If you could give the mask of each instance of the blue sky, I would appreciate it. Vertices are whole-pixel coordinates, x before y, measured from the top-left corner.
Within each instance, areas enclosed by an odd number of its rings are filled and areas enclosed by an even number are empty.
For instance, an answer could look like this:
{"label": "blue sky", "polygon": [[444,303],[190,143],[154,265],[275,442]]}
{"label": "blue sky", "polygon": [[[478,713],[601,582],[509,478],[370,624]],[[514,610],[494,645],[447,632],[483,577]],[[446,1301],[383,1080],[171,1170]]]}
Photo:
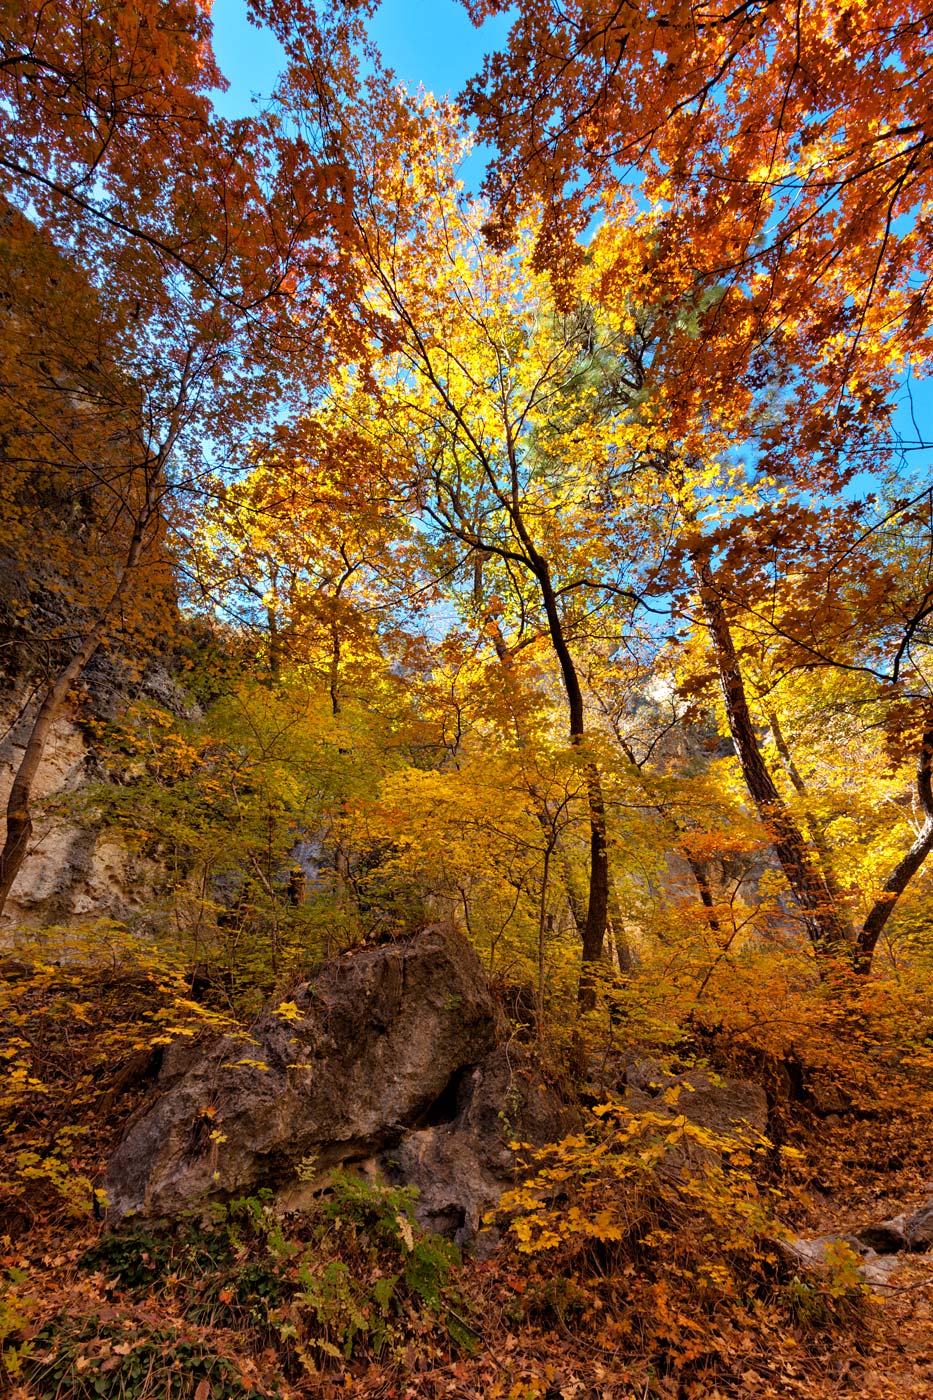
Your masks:
{"label": "blue sky", "polygon": [[[455,95],[480,67],[485,52],[504,46],[509,24],[507,17],[489,20],[477,31],[457,0],[383,0],[369,28],[387,63],[411,89],[421,84],[438,95]],[[246,0],[214,0],[212,11],[214,26],[214,46],[220,67],[231,84],[228,93],[217,95],[216,106],[222,114],[233,117],[249,114],[253,98],[268,99],[284,62],[279,45],[269,31],[260,31],[246,21]],[[926,440],[933,434],[933,383],[929,379],[913,385],[915,427],[904,391],[895,422],[898,430],[907,441],[916,440],[917,428]],[[478,149],[465,163],[461,173],[469,189],[477,191],[485,165],[483,150]],[[925,451],[914,456],[914,466],[927,459]]]}
{"label": "blue sky", "polygon": [[[471,23],[464,8],[455,0],[383,0],[370,28],[387,65],[412,89],[422,85],[439,96],[455,95],[481,66],[484,53],[503,44],[509,27],[505,17],[487,21],[479,31]],[[247,22],[245,0],[214,0],[212,11],[214,27],[214,48],[221,68],[231,85],[227,93],[217,95],[215,105],[222,114],[233,117],[249,113],[253,97],[269,98],[284,61],[280,47],[270,32],[258,30]],[[484,163],[478,151],[466,164],[462,175],[471,187],[479,185]]]}
{"label": "blue sky", "polygon": [[230,84],[229,91],[215,94],[215,106],[222,115],[233,118],[246,115],[250,112],[253,98],[261,100],[269,97],[277,76],[284,64],[284,58],[280,47],[269,30],[258,30],[247,22],[245,0],[215,0],[212,9],[214,50],[220,67]]}

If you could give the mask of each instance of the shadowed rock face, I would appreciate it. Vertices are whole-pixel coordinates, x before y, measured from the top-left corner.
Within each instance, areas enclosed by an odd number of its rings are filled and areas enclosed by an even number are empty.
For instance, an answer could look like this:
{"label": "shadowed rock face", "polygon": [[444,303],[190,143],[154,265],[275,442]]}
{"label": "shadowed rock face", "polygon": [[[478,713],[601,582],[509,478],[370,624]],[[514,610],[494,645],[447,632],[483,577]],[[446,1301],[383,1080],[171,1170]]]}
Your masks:
{"label": "shadowed rock face", "polygon": [[266,1012],[248,1037],[227,1035],[207,1044],[176,1044],[169,1048],[157,1086],[158,1098],[131,1126],[112,1159],[105,1184],[113,1218],[129,1213],[172,1214],[205,1198],[289,1184],[304,1161],[315,1173],[378,1153],[421,1124],[458,1074],[479,1062],[499,1040],[499,1016],[477,956],[458,934],[432,927],[411,938],[345,955],[326,965],[315,982],[302,985],[291,998],[301,1015],[291,1020]]}
{"label": "shadowed rock face", "polygon": [[475,1238],[481,1257],[499,1241],[498,1231],[481,1229],[483,1217],[515,1176],[515,1155],[508,1143],[515,1138],[533,1148],[541,1147],[579,1129],[582,1120],[578,1109],[563,1102],[557,1092],[542,1081],[540,1068],[530,1053],[522,1047],[501,1045],[461,1076],[451,1118],[408,1133],[396,1148],[384,1154],[376,1165],[390,1180],[417,1187],[416,1219],[426,1228],[455,1237],[459,1244]]}
{"label": "shadowed rock face", "polygon": [[700,1069],[677,1075],[666,1071],[658,1060],[634,1054],[621,1062],[596,1063],[590,1067],[590,1091],[594,1096],[623,1097],[625,1105],[634,1113],[649,1111],[672,1117],[682,1115],[690,1122],[725,1137],[767,1132],[769,1116],[767,1094],[761,1085],[753,1081],[712,1074]]}
{"label": "shadowed rock face", "polygon": [[915,1211],[902,1213],[885,1221],[867,1226],[858,1232],[857,1240],[880,1254],[893,1254],[903,1251],[919,1253],[926,1252],[933,1247],[933,1195]]}

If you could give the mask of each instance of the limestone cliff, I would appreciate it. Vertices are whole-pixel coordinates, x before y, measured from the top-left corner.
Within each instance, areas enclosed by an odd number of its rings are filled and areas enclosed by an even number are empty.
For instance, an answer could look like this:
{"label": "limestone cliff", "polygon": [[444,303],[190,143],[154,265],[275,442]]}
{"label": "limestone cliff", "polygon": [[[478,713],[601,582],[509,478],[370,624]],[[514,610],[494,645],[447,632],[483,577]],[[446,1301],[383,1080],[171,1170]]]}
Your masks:
{"label": "limestone cliff", "polygon": [[[0,918],[0,929],[21,926],[45,926],[74,919],[112,918],[123,922],[139,916],[153,901],[161,877],[157,865],[129,850],[108,828],[96,822],[83,799],[106,778],[88,719],[112,717],[131,697],[128,680],[119,659],[103,657],[89,675],[90,687],[81,698],[70,702],[57,717],[43,755],[37,781],[34,829],[26,858]],[[36,701],[21,681],[0,691],[0,812],[4,806],[27,740]],[[190,703],[165,667],[160,664],[132,683],[133,693],[142,692],[179,711],[190,713]]]}

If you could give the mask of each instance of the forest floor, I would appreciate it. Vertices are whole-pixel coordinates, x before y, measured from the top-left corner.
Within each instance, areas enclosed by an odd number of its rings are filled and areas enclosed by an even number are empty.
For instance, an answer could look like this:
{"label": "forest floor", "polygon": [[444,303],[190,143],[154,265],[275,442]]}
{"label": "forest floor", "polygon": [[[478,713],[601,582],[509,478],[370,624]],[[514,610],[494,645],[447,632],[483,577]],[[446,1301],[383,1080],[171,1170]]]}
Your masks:
{"label": "forest floor", "polygon": [[[486,1258],[460,1257],[449,1243],[418,1232],[406,1191],[339,1175],[304,1214],[280,1217],[263,1194],[172,1222],[132,1221],[108,1231],[94,1189],[131,1113],[153,1093],[153,1047],[135,1026],[171,996],[162,974],[131,968],[112,977],[95,1008],[79,995],[87,970],[38,967],[36,975],[9,965],[7,1042],[0,1091],[7,1127],[0,1167],[0,1394],[15,1400],[532,1400],[895,1400],[933,1398],[933,1253],[901,1254],[882,1284],[867,1286],[856,1255],[842,1243],[823,1269],[802,1268],[788,1241],[850,1235],[922,1205],[933,1197],[933,1036],[925,1004],[872,989],[869,1009],[850,999],[843,1015],[821,1024],[815,1013],[839,999],[813,1000],[770,1041],[762,1037],[772,1008],[753,1018],[723,1003],[709,1024],[691,1019],[648,1047],[679,1072],[695,1065],[728,1079],[754,1079],[768,1093],[768,1137],[716,1137],[686,1120],[675,1093],[665,1114],[588,1101],[581,1131],[534,1156],[498,1220],[503,1242]],[[570,1058],[535,1042],[541,1076],[570,1085]],[[634,1039],[614,1052],[644,1054],[645,1041]]]}
{"label": "forest floor", "polygon": [[[644,1271],[632,1259],[591,1251],[529,1257],[505,1246],[485,1262],[466,1259],[437,1307],[404,1306],[378,1352],[371,1346],[356,1346],[349,1361],[297,1346],[281,1324],[278,1339],[255,1325],[255,1298],[239,1316],[224,1305],[242,1287],[249,1242],[238,1235],[234,1253],[219,1251],[213,1277],[200,1287],[198,1309],[180,1282],[181,1268],[137,1243],[132,1269],[110,1246],[109,1264],[88,1271],[87,1252],[107,1238],[99,1222],[34,1219],[29,1229],[0,1239],[0,1269],[7,1282],[0,1299],[0,1339],[7,1347],[6,1387],[12,1400],[156,1400],[261,1397],[374,1400],[563,1400],[661,1400],[758,1400],[768,1397],[928,1400],[933,1394],[933,1255],[903,1255],[885,1287],[818,1284],[795,1296],[787,1283],[769,1299],[698,1298],[694,1278],[673,1259]],[[820,1122],[801,1119],[790,1128],[799,1150],[796,1185],[788,1195],[789,1225],[802,1236],[843,1235],[918,1205],[933,1191],[933,1141],[927,1100],[918,1098],[898,1112]],[[364,1234],[332,1248],[330,1268],[353,1268]],[[252,1254],[250,1285],[261,1296],[271,1283]],[[328,1308],[340,1310],[339,1288],[317,1305],[326,1330]]]}

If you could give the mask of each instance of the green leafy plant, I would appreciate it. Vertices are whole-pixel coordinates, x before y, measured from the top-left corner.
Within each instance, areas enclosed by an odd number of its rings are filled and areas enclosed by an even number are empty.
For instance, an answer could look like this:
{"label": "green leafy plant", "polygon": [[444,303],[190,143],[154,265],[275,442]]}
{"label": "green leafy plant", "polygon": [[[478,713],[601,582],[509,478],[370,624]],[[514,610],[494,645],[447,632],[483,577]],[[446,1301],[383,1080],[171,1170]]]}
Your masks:
{"label": "green leafy plant", "polygon": [[[320,1201],[318,1239],[339,1241],[340,1259],[306,1253],[297,1273],[303,1290],[287,1321],[296,1338],[308,1335],[308,1320],[317,1326],[314,1345],[327,1356],[349,1358],[363,1343],[378,1355],[402,1340],[406,1318],[413,1309],[442,1324],[459,1347],[470,1349],[472,1336],[456,1314],[465,1306],[451,1284],[461,1257],[453,1243],[420,1229],[413,1214],[417,1191],[368,1182],[348,1174],[340,1174],[332,1181],[329,1194]],[[344,1255],[356,1264],[353,1270],[344,1262]]]}
{"label": "green leafy plant", "polygon": [[461,1318],[466,1306],[452,1285],[460,1256],[455,1244],[420,1230],[414,1215],[415,1192],[340,1174],[305,1215],[281,1219],[271,1207],[269,1191],[215,1206],[208,1222],[194,1215],[172,1222],[128,1223],[97,1241],[79,1260],[83,1272],[102,1274],[108,1291],[142,1301],[155,1298],[179,1311],[186,1321],[198,1327],[227,1327],[253,1336],[258,1344],[277,1344],[287,1369],[310,1370],[364,1353],[380,1356],[403,1346],[413,1323],[429,1331],[434,1328],[464,1350],[472,1346],[472,1334]]}
{"label": "green leafy plant", "polygon": [[777,1290],[780,1301],[797,1324],[809,1330],[830,1331],[849,1325],[864,1315],[870,1290],[859,1270],[860,1258],[844,1239],[829,1241],[824,1251],[821,1269],[805,1275],[795,1274]]}

